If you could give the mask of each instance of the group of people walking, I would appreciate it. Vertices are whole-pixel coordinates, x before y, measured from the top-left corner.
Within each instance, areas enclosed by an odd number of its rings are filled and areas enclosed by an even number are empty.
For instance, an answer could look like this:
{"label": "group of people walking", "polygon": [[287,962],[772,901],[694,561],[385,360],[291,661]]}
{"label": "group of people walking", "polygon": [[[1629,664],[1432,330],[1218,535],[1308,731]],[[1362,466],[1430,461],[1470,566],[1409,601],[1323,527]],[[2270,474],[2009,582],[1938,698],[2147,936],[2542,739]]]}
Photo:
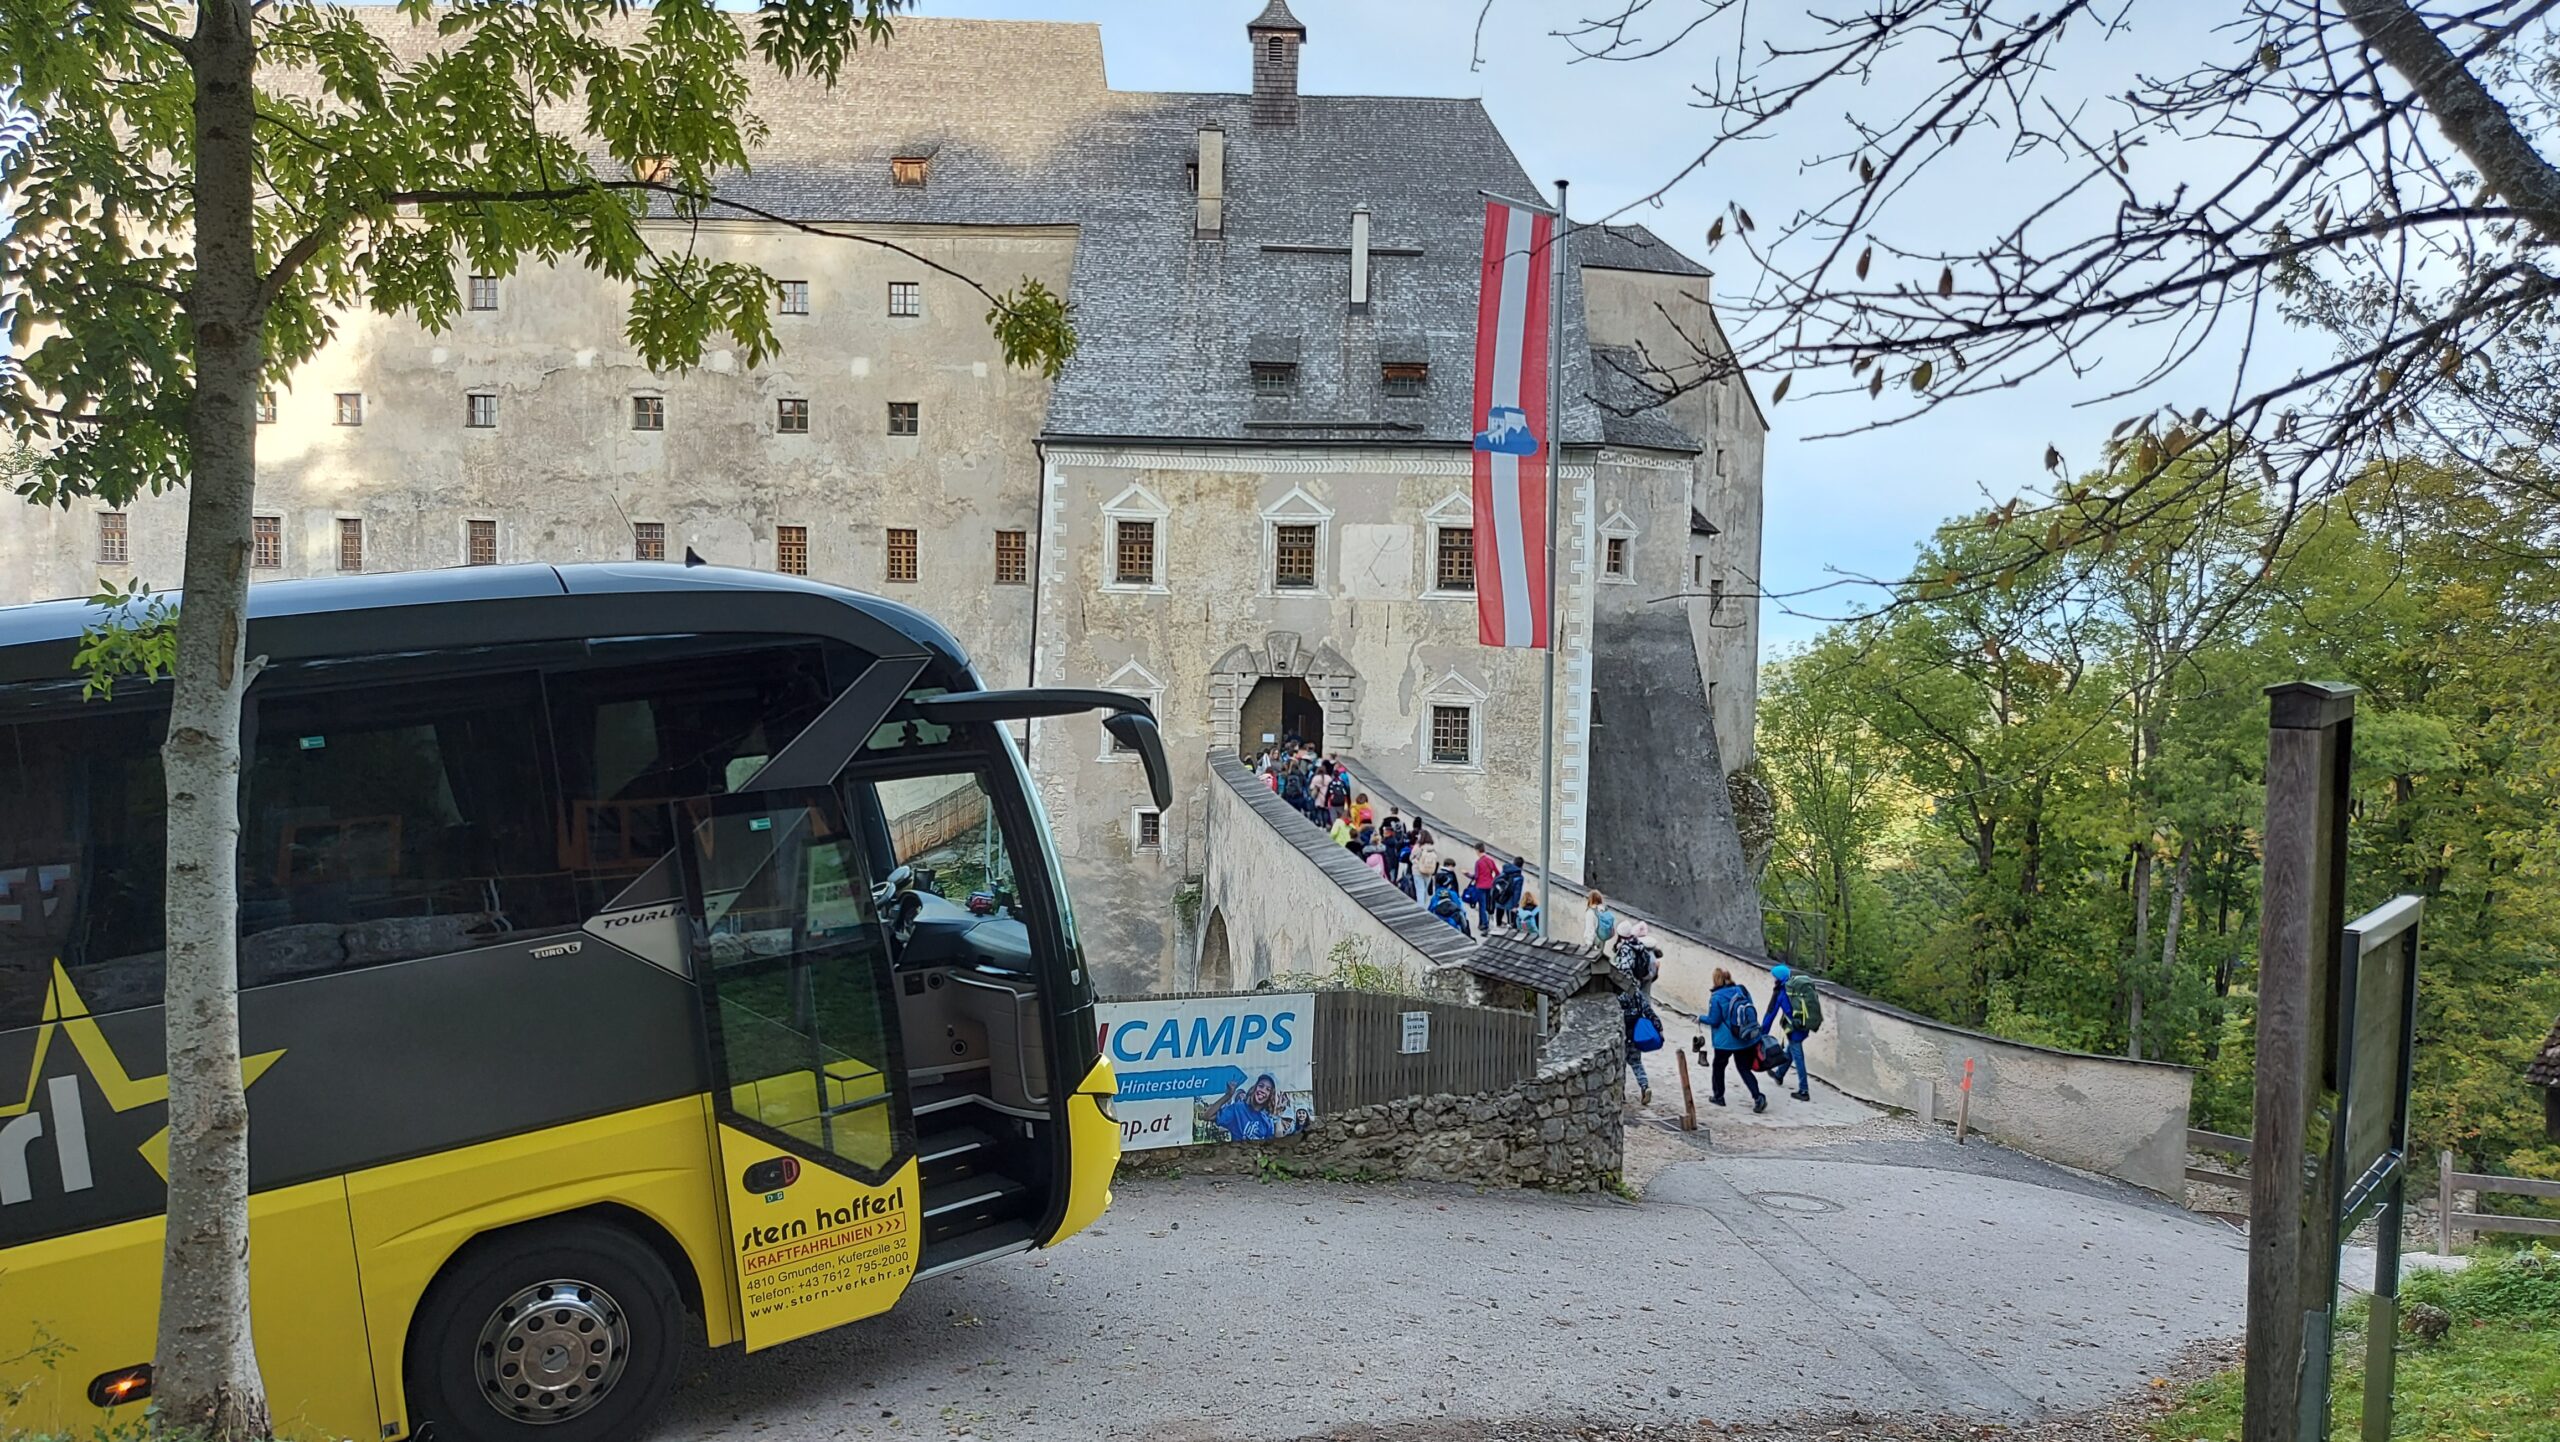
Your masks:
{"label": "group of people walking", "polygon": [[1461,871],[1456,858],[1442,853],[1434,835],[1418,818],[1409,821],[1390,806],[1382,818],[1366,793],[1358,789],[1345,764],[1292,737],[1263,751],[1254,768],[1267,787],[1379,875],[1462,934],[1481,937],[1499,926],[1537,935],[1542,923],[1537,896],[1527,889],[1521,859],[1500,860],[1488,849],[1477,856],[1470,870]]}
{"label": "group of people walking", "polygon": [[[1811,1100],[1804,1042],[1824,1024],[1820,992],[1813,979],[1781,964],[1772,968],[1773,987],[1764,1008],[1725,966],[1712,972],[1712,989],[1691,1046],[1710,1073],[1710,1105],[1725,1107],[1729,1070],[1750,1095],[1755,1113],[1767,1111],[1768,1100],[1757,1079],[1764,1071],[1782,1089],[1793,1076],[1792,1098]],[[1611,945],[1613,970],[1617,972],[1628,1067],[1637,1085],[1639,1105],[1651,1103],[1651,1088],[1644,1057],[1666,1045],[1666,1031],[1652,1001],[1652,984],[1659,975],[1659,955],[1640,922]]]}

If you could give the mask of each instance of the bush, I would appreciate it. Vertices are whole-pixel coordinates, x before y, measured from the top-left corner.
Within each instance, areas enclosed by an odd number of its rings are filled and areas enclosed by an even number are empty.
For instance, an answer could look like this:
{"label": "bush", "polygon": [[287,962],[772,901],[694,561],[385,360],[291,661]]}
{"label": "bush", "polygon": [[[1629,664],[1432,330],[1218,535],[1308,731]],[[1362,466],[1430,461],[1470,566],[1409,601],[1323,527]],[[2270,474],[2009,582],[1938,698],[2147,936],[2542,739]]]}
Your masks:
{"label": "bush", "polygon": [[2422,1302],[2443,1308],[2459,1327],[2482,1322],[2537,1327],[2560,1327],[2560,1252],[2539,1246],[2506,1255],[2477,1254],[2468,1266],[2459,1272],[2420,1272],[2403,1281],[2403,1304]]}

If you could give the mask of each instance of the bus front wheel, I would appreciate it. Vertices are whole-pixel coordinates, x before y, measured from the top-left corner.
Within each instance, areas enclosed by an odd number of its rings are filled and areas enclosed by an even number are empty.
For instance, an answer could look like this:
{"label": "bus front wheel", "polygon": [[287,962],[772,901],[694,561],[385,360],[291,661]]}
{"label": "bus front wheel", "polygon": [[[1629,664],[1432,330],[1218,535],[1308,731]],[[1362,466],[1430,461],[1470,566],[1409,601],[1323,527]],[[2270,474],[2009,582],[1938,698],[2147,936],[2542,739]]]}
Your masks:
{"label": "bus front wheel", "polygon": [[678,1288],[650,1247],[619,1228],[592,1222],[566,1221],[529,1226],[495,1236],[457,1257],[422,1304],[410,1351],[409,1401],[418,1436],[441,1442],[598,1442],[634,1436],[657,1410],[671,1387],[685,1313]]}

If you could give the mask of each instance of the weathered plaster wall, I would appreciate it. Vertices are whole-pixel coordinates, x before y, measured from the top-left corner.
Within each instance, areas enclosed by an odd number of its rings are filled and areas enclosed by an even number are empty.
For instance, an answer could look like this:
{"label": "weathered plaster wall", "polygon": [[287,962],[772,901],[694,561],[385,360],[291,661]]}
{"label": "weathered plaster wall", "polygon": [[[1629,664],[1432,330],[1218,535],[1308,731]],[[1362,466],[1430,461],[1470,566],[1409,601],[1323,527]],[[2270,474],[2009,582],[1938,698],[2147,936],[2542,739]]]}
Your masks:
{"label": "weathered plaster wall", "polygon": [[[1582,279],[1591,341],[1594,345],[1635,347],[1683,391],[1664,407],[1668,418],[1707,447],[1688,468],[1688,504],[1720,530],[1714,539],[1689,537],[1685,513],[1655,503],[1635,549],[1646,576],[1658,576],[1674,552],[1673,586],[1642,580],[1629,594],[1635,605],[1672,593],[1699,593],[1684,603],[1713,701],[1719,751],[1726,767],[1739,770],[1753,760],[1759,658],[1759,602],[1766,425],[1741,378],[1705,381],[1695,338],[1703,338],[1720,356],[1731,354],[1709,305],[1709,279],[1586,267]],[[1704,584],[1693,584],[1688,557],[1702,555]],[[1719,605],[1709,601],[1719,582],[1727,598]]]}
{"label": "weathered plaster wall", "polygon": [[[1152,695],[1174,763],[1174,802],[1164,818],[1162,853],[1136,852],[1134,762],[1111,754],[1097,722],[1044,723],[1034,736],[1033,761],[1082,910],[1087,942],[1106,987],[1133,990],[1179,985],[1188,962],[1174,897],[1183,879],[1202,872],[1209,752],[1237,743],[1234,711],[1253,677],[1222,672],[1241,647],[1258,666],[1321,679],[1331,747],[1359,757],[1355,778],[1374,773],[1445,814],[1492,827],[1534,830],[1539,804],[1541,654],[1479,646],[1474,596],[1433,592],[1434,519],[1468,523],[1472,459],[1458,451],[1111,451],[1077,448],[1050,451],[1038,644],[1040,685],[1108,686]],[[1590,466],[1567,463],[1558,591],[1565,622],[1558,659],[1557,852],[1560,866],[1581,864],[1590,670]],[[1318,584],[1310,591],[1278,591],[1271,585],[1270,520],[1319,525]],[[1152,587],[1115,584],[1111,524],[1122,515],[1155,518],[1161,576]],[[1425,732],[1434,702],[1472,707],[1478,739],[1474,764],[1450,768],[1430,763]],[[1230,934],[1242,951],[1249,930],[1230,919]]]}
{"label": "weathered plaster wall", "polygon": [[[259,511],[283,520],[283,564],[255,580],[336,572],[340,517],[363,521],[366,570],[401,570],[462,564],[466,519],[496,520],[499,561],[631,559],[630,521],[663,523],[670,561],[690,546],[711,562],[773,569],[778,524],[807,527],[811,576],[913,601],[950,626],[996,685],[1027,678],[1033,587],[992,585],[995,531],[1023,530],[1037,547],[1038,458],[1034,447],[1050,385],[1006,366],[985,326],[983,297],[913,260],[856,241],[824,241],[755,224],[707,223],[687,241],[709,258],[746,260],[810,285],[811,314],[774,316],[781,352],[757,368],[720,349],[687,375],[651,373],[623,338],[628,289],[584,271],[537,268],[501,280],[499,309],[461,312],[445,334],[361,311],[341,317],[338,340],[278,389],[278,420],[259,431]],[[130,511],[131,564],[98,565],[95,506],[39,517],[22,507],[0,552],[0,601],[92,592],[100,575],[173,587],[181,571],[185,494],[140,500]],[[864,227],[964,274],[1039,278],[1063,292],[1076,246],[1069,227]],[[885,527],[918,531],[918,581],[887,582]],[[809,434],[778,434],[776,402],[786,396],[810,401]],[[887,316],[891,281],[921,284],[921,317]],[[890,401],[921,405],[919,436],[887,435]],[[496,428],[465,427],[466,393],[498,397]],[[634,431],[632,398],[663,397],[665,430]],[[363,394],[363,425],[335,425],[336,392]]]}
{"label": "weathered plaster wall", "polygon": [[1544,1045],[1536,1075],[1504,1090],[1478,1094],[1415,1096],[1323,1116],[1313,1131],[1266,1144],[1201,1146],[1132,1153],[1123,1162],[1124,1171],[1251,1172],[1269,1158],[1295,1169],[1491,1186],[1524,1186],[1566,1191],[1595,1191],[1617,1180],[1623,1165],[1623,1026],[1614,993],[1602,990],[1565,1001],[1557,1031]]}

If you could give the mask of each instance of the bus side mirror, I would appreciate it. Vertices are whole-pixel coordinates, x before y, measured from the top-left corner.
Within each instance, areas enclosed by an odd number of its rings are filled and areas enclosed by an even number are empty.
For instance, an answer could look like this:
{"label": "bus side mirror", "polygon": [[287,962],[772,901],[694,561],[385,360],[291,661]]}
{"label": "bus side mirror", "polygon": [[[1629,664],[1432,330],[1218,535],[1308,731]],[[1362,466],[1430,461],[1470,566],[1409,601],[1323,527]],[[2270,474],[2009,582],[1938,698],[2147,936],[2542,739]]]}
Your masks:
{"label": "bus side mirror", "polygon": [[1170,807],[1171,793],[1169,765],[1156,719],[1145,712],[1125,711],[1107,715],[1104,723],[1107,731],[1118,743],[1138,753],[1146,772],[1150,793],[1158,811]]}

